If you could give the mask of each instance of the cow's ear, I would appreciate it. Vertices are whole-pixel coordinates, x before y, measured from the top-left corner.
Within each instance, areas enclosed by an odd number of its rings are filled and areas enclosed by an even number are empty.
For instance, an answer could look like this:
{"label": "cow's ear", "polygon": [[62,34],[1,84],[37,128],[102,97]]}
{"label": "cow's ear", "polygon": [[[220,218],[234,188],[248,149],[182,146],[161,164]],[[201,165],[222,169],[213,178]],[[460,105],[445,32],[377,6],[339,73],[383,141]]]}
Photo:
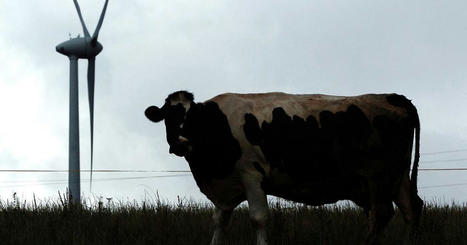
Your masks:
{"label": "cow's ear", "polygon": [[163,110],[156,106],[149,106],[145,111],[145,116],[150,120],[154,122],[159,122],[164,119],[164,115]]}

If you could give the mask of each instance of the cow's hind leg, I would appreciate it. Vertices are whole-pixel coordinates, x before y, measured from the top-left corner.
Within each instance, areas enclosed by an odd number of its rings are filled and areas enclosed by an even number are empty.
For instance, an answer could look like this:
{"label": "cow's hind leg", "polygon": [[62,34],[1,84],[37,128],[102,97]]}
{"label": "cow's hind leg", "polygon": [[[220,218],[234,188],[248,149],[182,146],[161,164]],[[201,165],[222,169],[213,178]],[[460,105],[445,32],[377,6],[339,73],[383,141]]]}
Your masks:
{"label": "cow's hind leg", "polygon": [[369,184],[370,190],[370,199],[369,222],[369,227],[367,239],[365,244],[378,244],[384,230],[390,220],[394,215],[394,209],[392,200],[390,192],[388,186],[381,183],[379,185],[375,183]]}
{"label": "cow's hind leg", "polygon": [[216,208],[213,215],[214,227],[215,225],[213,236],[211,241],[211,245],[217,245],[222,244],[226,241],[225,240],[224,236],[225,230],[228,224],[233,210],[231,209],[221,209],[217,207]]}
{"label": "cow's hind leg", "polygon": [[265,193],[261,187],[260,183],[257,179],[244,176],[244,182],[249,209],[249,214],[252,224],[256,231],[256,235],[257,245],[267,245],[266,221],[268,214],[268,207],[267,198]]}
{"label": "cow's hind leg", "polygon": [[369,212],[369,230],[366,242],[366,244],[378,244],[384,229],[394,214],[394,209],[391,202],[382,202],[373,204]]}
{"label": "cow's hind leg", "polygon": [[410,186],[410,180],[407,171],[402,178],[396,197],[394,201],[400,210],[403,216],[405,223],[413,225],[415,229],[418,225],[423,206],[423,202],[419,196],[415,193],[411,193]]}
{"label": "cow's hind leg", "polygon": [[412,226],[410,232],[410,240],[416,239],[417,231],[420,218],[423,206],[423,202],[419,196],[415,193],[411,192],[410,187],[410,182],[408,174],[408,170],[402,178],[399,188],[394,201],[400,210],[406,224],[410,224]]}

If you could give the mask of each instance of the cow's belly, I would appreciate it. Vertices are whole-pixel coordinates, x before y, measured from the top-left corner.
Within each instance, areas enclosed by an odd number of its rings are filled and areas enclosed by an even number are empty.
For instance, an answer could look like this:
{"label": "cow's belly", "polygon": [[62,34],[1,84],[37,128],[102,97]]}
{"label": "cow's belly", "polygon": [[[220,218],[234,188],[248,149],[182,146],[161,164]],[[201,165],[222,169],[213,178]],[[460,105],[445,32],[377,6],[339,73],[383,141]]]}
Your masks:
{"label": "cow's belly", "polygon": [[218,178],[214,178],[208,183],[200,184],[197,180],[197,184],[201,191],[210,201],[214,203],[216,207],[224,209],[232,209],[242,202],[246,200],[246,196],[243,185],[241,183],[238,174],[234,174],[222,179]]}
{"label": "cow's belly", "polygon": [[302,179],[292,178],[285,174],[278,172],[272,172],[269,178],[265,178],[262,184],[263,188],[268,195],[272,195],[286,199],[291,201],[304,203],[310,205],[319,205],[323,204],[334,203],[340,200],[351,200],[357,203],[363,203],[367,198],[367,189],[366,182],[363,178],[356,175],[343,176],[341,175],[328,176],[324,175],[319,177],[301,178]]}

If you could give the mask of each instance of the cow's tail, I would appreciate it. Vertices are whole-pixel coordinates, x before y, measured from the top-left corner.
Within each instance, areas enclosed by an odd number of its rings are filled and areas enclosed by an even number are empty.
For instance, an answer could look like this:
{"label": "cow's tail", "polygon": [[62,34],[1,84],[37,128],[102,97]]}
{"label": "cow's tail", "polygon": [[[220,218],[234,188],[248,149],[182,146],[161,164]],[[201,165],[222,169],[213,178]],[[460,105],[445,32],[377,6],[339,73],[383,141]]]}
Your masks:
{"label": "cow's tail", "polygon": [[414,215],[413,224],[415,228],[418,227],[423,208],[424,201],[418,196],[418,187],[417,185],[419,161],[420,157],[420,122],[418,114],[416,108],[410,102],[411,106],[410,113],[414,123],[415,137],[415,147],[414,160],[411,173],[410,180],[410,190],[411,202],[412,210]]}
{"label": "cow's tail", "polygon": [[410,181],[410,187],[412,196],[417,196],[418,192],[417,180],[418,176],[418,171],[420,155],[420,122],[418,114],[416,108],[412,105],[411,115],[413,119],[414,123],[415,137],[415,147],[414,160],[412,168],[411,176]]}

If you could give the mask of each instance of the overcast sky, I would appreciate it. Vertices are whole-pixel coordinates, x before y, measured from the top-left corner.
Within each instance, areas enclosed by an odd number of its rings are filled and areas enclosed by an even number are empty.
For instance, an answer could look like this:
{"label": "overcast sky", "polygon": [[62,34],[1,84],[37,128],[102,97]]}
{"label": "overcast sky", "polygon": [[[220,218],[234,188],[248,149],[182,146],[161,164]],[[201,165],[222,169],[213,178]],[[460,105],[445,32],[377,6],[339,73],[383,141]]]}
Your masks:
{"label": "overcast sky", "polygon": [[[183,159],[169,154],[163,124],[150,123],[142,114],[148,105],[161,105],[169,93],[182,89],[193,92],[197,101],[203,101],[223,92],[260,92],[279,91],[291,93],[320,93],[338,95],[357,95],[367,93],[401,93],[411,99],[418,109],[421,121],[421,153],[467,149],[467,82],[467,2],[451,0],[393,1],[358,0],[327,1],[323,0],[285,1],[192,0],[124,1],[110,0],[99,38],[104,47],[96,62],[95,127],[95,169],[172,170],[188,170],[188,165]],[[68,107],[69,59],[54,50],[57,44],[83,33],[72,0],[11,1],[0,0],[0,169],[68,169]],[[111,197],[121,200],[141,200],[158,192],[162,198],[173,201],[177,195],[201,201],[207,200],[199,191],[191,175],[186,176],[142,179],[138,177],[165,175],[170,173],[95,173],[92,194],[89,190],[89,174],[82,173],[82,193],[87,197]],[[57,199],[57,192],[66,190],[67,173],[0,173],[0,199],[10,198],[15,191],[20,197],[31,200],[33,192],[40,200]],[[420,171],[419,178],[420,193],[425,200],[449,203],[453,200],[467,203],[467,171]],[[79,63],[81,156],[81,169],[89,169],[89,116],[86,81],[87,60]],[[467,150],[453,153],[422,154],[420,168],[467,168],[467,160],[450,161],[467,158]],[[90,33],[94,32],[104,1],[80,0],[81,10]]]}

